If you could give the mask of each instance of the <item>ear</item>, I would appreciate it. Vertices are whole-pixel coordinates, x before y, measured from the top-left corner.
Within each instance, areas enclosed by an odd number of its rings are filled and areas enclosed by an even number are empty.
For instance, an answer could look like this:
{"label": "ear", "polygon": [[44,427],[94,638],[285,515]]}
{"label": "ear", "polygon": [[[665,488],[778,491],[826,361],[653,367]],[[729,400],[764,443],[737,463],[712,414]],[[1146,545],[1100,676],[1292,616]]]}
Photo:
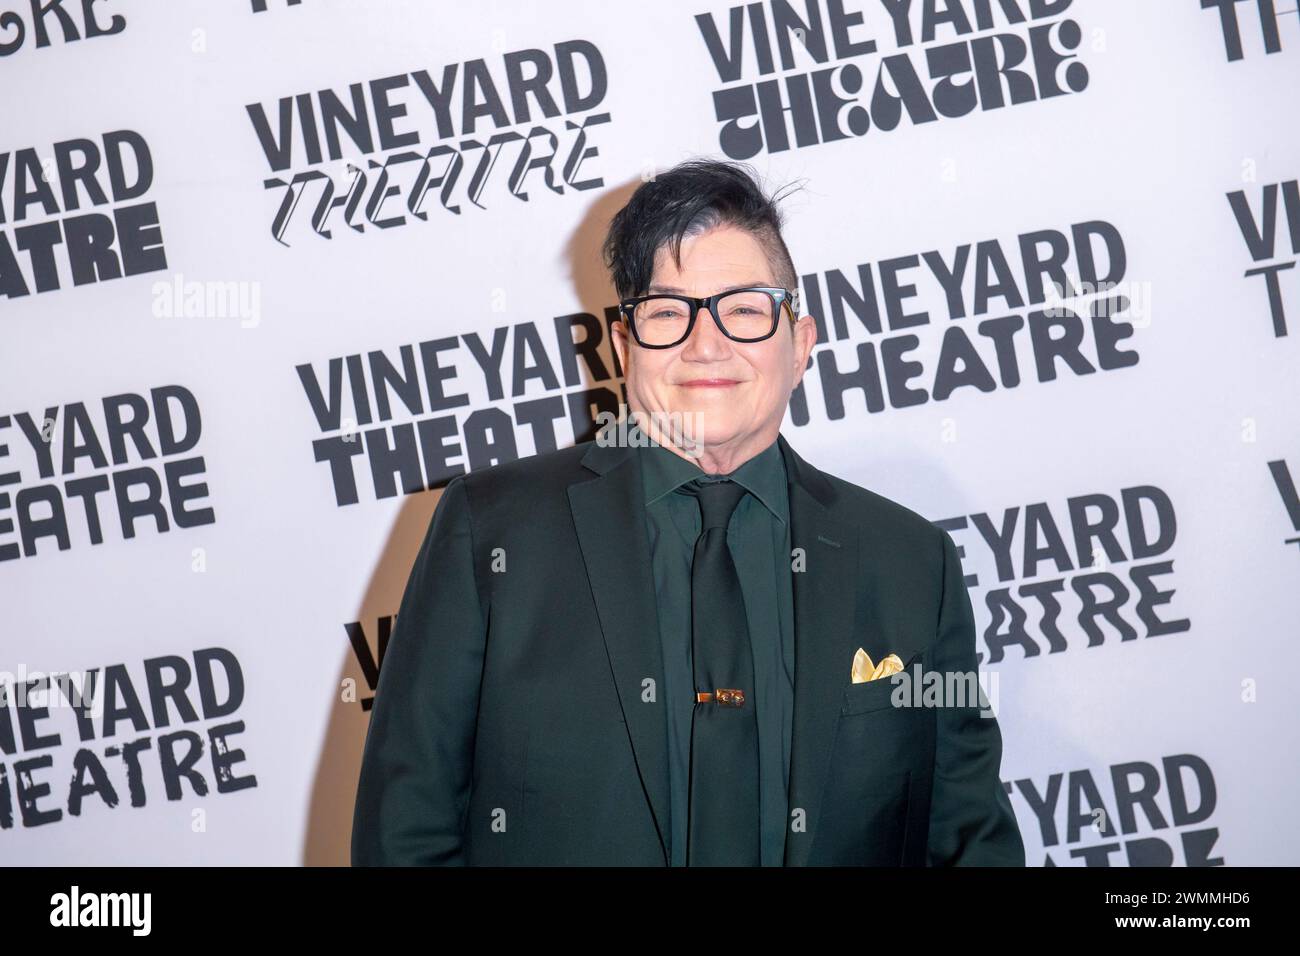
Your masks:
{"label": "ear", "polygon": [[798,386],[807,368],[810,355],[816,343],[817,331],[815,319],[810,315],[803,315],[794,325],[792,331],[795,356],[795,375],[794,386]]}
{"label": "ear", "polygon": [[626,320],[621,317],[611,323],[611,342],[617,356],[619,364],[625,376],[628,368],[627,358],[629,349],[629,331]]}

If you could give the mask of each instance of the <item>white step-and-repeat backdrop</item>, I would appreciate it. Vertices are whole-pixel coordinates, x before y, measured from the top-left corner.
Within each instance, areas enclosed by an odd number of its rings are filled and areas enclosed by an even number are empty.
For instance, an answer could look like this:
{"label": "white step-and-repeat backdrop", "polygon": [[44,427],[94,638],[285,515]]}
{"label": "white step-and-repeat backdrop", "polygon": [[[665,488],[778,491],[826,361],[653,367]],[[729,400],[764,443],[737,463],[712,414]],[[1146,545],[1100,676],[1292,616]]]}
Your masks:
{"label": "white step-and-repeat backdrop", "polygon": [[[598,253],[608,219],[642,180],[696,154],[750,162],[772,190],[789,185],[787,238],[821,339],[783,432],[812,463],[904,503],[950,530],[963,552],[985,678],[1006,738],[1003,772],[1033,866],[1298,864],[1300,630],[1300,123],[1300,19],[1293,0],[794,0],[615,3],[71,0],[0,0],[0,676],[0,862],[346,864],[355,784],[377,669],[408,572],[440,490],[454,474],[575,442],[624,397],[607,335],[615,301]],[[89,714],[67,706],[91,681],[96,693]]]}

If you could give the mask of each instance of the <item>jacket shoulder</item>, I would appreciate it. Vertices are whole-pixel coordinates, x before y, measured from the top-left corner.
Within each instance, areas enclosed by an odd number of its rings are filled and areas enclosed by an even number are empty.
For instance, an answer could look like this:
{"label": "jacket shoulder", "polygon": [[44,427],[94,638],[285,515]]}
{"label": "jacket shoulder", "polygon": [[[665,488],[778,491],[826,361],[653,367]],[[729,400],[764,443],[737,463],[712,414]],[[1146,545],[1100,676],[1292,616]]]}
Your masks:
{"label": "jacket shoulder", "polygon": [[467,472],[453,479],[463,481],[467,491],[477,500],[497,502],[525,496],[534,500],[548,492],[564,488],[583,475],[595,477],[582,464],[583,458],[594,441],[586,441],[571,446],[541,453]]}
{"label": "jacket shoulder", "polygon": [[862,560],[880,562],[901,579],[917,582],[924,594],[938,594],[942,591],[944,574],[947,561],[947,532],[916,511],[892,499],[843,479],[827,474],[827,479],[835,491],[837,519],[856,528]]}
{"label": "jacket shoulder", "polygon": [[864,523],[905,536],[924,538],[927,542],[937,539],[941,529],[933,522],[916,511],[890,498],[827,472],[823,473],[835,493],[837,505],[845,508],[856,517],[859,523]]}
{"label": "jacket shoulder", "polygon": [[857,529],[860,544],[873,555],[885,557],[889,565],[898,570],[919,574],[934,587],[940,586],[946,558],[945,552],[947,532],[918,512],[892,499],[842,478],[823,472],[835,495],[834,511],[838,520]]}

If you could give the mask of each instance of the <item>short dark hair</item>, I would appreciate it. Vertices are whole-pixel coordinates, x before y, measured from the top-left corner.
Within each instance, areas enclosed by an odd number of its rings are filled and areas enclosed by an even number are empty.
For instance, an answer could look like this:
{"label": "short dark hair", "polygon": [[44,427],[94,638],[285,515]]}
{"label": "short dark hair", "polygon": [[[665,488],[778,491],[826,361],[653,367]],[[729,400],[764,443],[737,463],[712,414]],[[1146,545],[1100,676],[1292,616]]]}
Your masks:
{"label": "short dark hair", "polygon": [[778,285],[796,292],[798,276],[781,233],[783,218],[777,204],[781,196],[765,194],[753,169],[747,164],[692,158],[640,185],[623,208],[613,217],[602,250],[620,300],[647,293],[651,280],[657,251],[666,244],[679,268],[681,241],[725,224],[749,231],[764,250]]}

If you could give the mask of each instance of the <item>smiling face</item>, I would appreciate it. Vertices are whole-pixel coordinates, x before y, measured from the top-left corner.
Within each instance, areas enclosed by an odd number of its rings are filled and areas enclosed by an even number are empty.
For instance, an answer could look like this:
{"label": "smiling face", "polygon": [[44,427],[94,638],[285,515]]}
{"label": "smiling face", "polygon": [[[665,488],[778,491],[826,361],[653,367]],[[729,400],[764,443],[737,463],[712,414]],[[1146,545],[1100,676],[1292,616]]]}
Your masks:
{"label": "smiling face", "polygon": [[[785,306],[775,335],[760,342],[742,343],[726,338],[706,310],[701,310],[687,340],[669,349],[648,349],[637,345],[623,319],[613,325],[613,343],[625,372],[629,406],[639,417],[680,416],[696,445],[683,447],[651,426],[645,429],[658,441],[698,463],[706,473],[728,473],[775,441],[792,391],[800,382],[817,334],[812,317],[804,315],[792,327]],[[730,226],[721,226],[682,242],[680,269],[665,246],[658,251],[649,291],[704,297],[733,287],[778,285],[761,244],[749,232]]]}

